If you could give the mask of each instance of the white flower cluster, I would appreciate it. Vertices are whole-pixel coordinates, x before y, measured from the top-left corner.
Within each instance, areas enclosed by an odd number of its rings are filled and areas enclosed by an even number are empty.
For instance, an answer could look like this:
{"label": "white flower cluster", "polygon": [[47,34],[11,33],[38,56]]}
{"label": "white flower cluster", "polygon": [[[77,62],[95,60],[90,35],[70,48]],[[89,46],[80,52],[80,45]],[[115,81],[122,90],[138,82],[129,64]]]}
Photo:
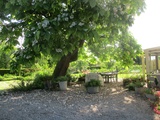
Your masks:
{"label": "white flower cluster", "polygon": [[29,59],[33,56],[26,56],[26,59]]}
{"label": "white flower cluster", "polygon": [[115,7],[113,7],[114,17],[119,17],[118,13],[121,13],[119,14],[124,15],[125,12],[123,10],[120,4],[117,8]]}
{"label": "white flower cluster", "polygon": [[[37,22],[37,25],[40,30],[41,27],[45,28],[48,27],[49,23],[49,20],[45,18],[42,22]],[[34,28],[31,29],[34,30]]]}
{"label": "white flower cluster", "polygon": [[64,3],[62,3],[62,7],[65,8],[66,6],[66,4]]}
{"label": "white flower cluster", "polygon": [[77,25],[82,26],[85,24],[81,22]]}
{"label": "white flower cluster", "polygon": [[70,17],[68,13],[64,13],[60,14],[52,20],[57,21],[61,21],[61,20],[65,21],[69,21],[69,19],[73,19],[74,17],[72,14]]}
{"label": "white flower cluster", "polygon": [[47,20],[46,18],[43,22],[42,20],[42,27],[45,28],[48,26],[49,22],[48,18]]}
{"label": "white flower cluster", "polygon": [[70,15],[70,19],[73,19],[74,17],[74,15]]}
{"label": "white flower cluster", "polygon": [[81,26],[85,25],[84,24],[83,22],[79,22],[78,25],[77,22],[72,22],[70,26],[70,28],[71,28],[77,25]]}
{"label": "white flower cluster", "polygon": [[70,26],[70,28],[71,28],[77,25],[77,23],[76,22],[72,22]]}
{"label": "white flower cluster", "polygon": [[56,52],[60,53],[61,51],[62,53],[62,49],[58,48],[56,48]]}
{"label": "white flower cluster", "polygon": [[96,25],[95,24],[90,22],[89,26],[91,29],[95,29],[96,27]]}
{"label": "white flower cluster", "polygon": [[82,29],[86,32],[89,30],[87,29]]}

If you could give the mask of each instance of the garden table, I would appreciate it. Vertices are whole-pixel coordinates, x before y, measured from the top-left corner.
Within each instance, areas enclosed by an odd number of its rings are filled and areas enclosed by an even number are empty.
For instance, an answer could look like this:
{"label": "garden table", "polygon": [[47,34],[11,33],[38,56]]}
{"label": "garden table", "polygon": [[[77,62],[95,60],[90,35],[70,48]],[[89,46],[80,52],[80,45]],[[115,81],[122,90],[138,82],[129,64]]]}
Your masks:
{"label": "garden table", "polygon": [[116,81],[117,83],[118,79],[118,72],[102,72],[104,73],[99,73],[104,79],[104,81],[109,83],[111,81]]}

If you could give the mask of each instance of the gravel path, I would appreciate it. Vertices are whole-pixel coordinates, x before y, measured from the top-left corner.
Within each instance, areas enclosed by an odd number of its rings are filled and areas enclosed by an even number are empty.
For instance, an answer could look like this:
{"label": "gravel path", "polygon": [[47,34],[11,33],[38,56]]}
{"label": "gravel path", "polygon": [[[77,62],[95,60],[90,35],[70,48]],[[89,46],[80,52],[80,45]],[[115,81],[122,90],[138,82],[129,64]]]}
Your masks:
{"label": "gravel path", "polygon": [[97,94],[87,94],[83,86],[79,87],[74,86],[70,87],[68,91],[53,91],[35,90],[31,92],[24,92],[10,93],[7,95],[0,95],[0,120],[160,120],[160,116],[154,113],[149,105],[148,101],[142,97],[137,95],[133,92],[129,92],[123,89],[120,83],[110,83],[104,85],[106,86],[101,88],[101,92]]}

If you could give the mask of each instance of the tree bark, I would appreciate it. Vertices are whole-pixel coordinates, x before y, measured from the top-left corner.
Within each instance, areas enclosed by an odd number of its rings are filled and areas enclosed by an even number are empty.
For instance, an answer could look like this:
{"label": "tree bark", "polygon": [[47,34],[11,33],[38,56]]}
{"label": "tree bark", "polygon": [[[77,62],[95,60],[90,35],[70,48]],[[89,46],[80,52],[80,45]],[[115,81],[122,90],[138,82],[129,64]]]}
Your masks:
{"label": "tree bark", "polygon": [[[53,78],[57,78],[59,76],[65,76],[67,72],[70,62],[75,61],[78,59],[78,48],[76,48],[72,53],[68,53],[66,56],[62,56],[61,58],[56,65],[56,66],[53,73]],[[81,42],[80,40],[79,48],[83,46],[84,40],[82,40]]]}

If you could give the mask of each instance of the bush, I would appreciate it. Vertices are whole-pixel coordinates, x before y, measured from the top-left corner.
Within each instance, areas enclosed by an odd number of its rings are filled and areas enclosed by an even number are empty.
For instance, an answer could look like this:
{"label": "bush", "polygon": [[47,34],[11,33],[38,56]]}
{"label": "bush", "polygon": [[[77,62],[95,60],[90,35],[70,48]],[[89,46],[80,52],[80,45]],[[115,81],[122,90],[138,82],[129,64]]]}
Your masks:
{"label": "bush", "polygon": [[60,82],[64,81],[68,81],[68,77],[66,76],[61,76],[57,77],[56,81]]}
{"label": "bush", "polygon": [[142,82],[143,81],[141,76],[131,76],[131,77],[123,79],[123,86],[125,87],[131,83],[135,83],[139,81]]}
{"label": "bush", "polygon": [[123,86],[125,87],[131,83],[131,79],[123,79]]}
{"label": "bush", "polygon": [[84,85],[86,86],[84,87],[98,87],[99,86],[100,88],[101,84],[101,81],[100,80],[92,79]]}
{"label": "bush", "polygon": [[13,86],[13,91],[27,91],[35,89],[50,89],[52,85],[51,80],[52,80],[52,76],[42,72],[37,74],[36,73],[34,80],[32,81],[33,78],[32,77],[30,78],[31,77],[26,77],[22,80],[21,81],[17,86]]}
{"label": "bush", "polygon": [[14,85],[12,89],[14,91],[28,91],[33,90],[33,86],[31,81],[25,81],[21,80],[20,84],[19,82],[18,85]]}
{"label": "bush", "polygon": [[135,84],[134,83],[130,83],[125,87],[128,88],[129,91],[135,91]]}
{"label": "bush", "polygon": [[0,74],[0,82],[1,80],[2,82],[3,78]]}
{"label": "bush", "polygon": [[149,88],[145,90],[145,93],[148,94],[154,94],[154,90],[150,88]]}
{"label": "bush", "polygon": [[[33,82],[33,88],[38,89],[42,89],[46,88],[45,83],[46,82],[51,82],[52,78],[52,76],[47,74],[37,74],[35,77],[34,81]],[[49,87],[49,86],[48,85],[48,87]]]}
{"label": "bush", "polygon": [[143,87],[144,85],[144,83],[140,81],[137,81],[133,84],[135,84],[135,87]]}

